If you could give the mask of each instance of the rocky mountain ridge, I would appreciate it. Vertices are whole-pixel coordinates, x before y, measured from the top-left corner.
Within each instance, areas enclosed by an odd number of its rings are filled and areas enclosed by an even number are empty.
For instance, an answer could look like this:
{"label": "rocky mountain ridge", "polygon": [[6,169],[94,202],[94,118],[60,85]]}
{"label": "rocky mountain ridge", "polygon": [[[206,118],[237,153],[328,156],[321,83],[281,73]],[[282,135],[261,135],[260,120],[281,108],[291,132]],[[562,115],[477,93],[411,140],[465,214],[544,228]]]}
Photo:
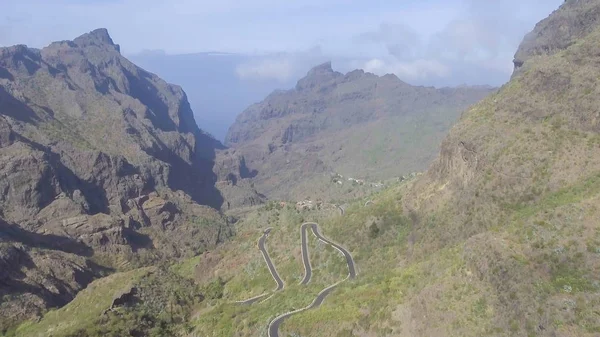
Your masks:
{"label": "rocky mountain ridge", "polygon": [[425,169],[434,156],[436,148],[444,135],[463,109],[491,93],[495,89],[486,87],[435,88],[414,86],[407,84],[394,75],[379,76],[359,70],[344,74],[334,71],[330,62],[315,67],[290,90],[273,92],[262,102],[253,105],[240,114],[226,136],[226,144],[244,154],[248,167],[258,172],[255,179],[258,190],[271,197],[299,199],[304,198],[309,191],[318,191],[327,185],[330,172],[374,180],[390,178]]}

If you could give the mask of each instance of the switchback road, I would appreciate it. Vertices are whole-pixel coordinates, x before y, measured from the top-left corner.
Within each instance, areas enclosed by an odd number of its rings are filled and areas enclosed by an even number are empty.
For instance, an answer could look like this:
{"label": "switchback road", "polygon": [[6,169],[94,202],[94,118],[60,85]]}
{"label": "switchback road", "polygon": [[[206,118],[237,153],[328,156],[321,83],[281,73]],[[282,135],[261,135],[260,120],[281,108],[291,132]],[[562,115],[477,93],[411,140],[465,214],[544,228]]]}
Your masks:
{"label": "switchback road", "polygon": [[[265,247],[266,240],[272,229],[273,228],[267,228],[264,232],[262,237],[259,240],[257,245],[262,254],[264,259],[273,278],[277,284],[277,288],[273,291],[278,291],[284,289],[284,283],[277,271]],[[265,293],[243,301],[238,301],[237,303],[249,305],[267,296],[270,293]]]}
{"label": "switchback road", "polygon": [[301,283],[302,285],[306,285],[310,280],[312,276],[312,267],[309,260],[306,232],[309,227],[315,236],[320,240],[332,246],[343,254],[346,259],[349,272],[346,278],[322,290],[313,301],[310,305],[304,308],[285,313],[277,317],[269,323],[268,330],[268,337],[279,337],[279,327],[285,319],[297,313],[315,308],[321,305],[330,292],[338,285],[348,279],[352,279],[356,277],[356,272],[355,263],[351,255],[346,249],[321,235],[319,231],[318,224],[313,222],[303,223],[301,227],[301,241],[302,255],[305,271],[305,275]]}
{"label": "switchback road", "polygon": [[265,247],[265,243],[266,239],[271,231],[271,228],[268,228],[264,233],[262,237],[260,238],[258,243],[258,247],[261,252],[266,263],[272,276],[277,284],[277,288],[274,290],[277,291],[284,289],[284,284],[273,264]]}

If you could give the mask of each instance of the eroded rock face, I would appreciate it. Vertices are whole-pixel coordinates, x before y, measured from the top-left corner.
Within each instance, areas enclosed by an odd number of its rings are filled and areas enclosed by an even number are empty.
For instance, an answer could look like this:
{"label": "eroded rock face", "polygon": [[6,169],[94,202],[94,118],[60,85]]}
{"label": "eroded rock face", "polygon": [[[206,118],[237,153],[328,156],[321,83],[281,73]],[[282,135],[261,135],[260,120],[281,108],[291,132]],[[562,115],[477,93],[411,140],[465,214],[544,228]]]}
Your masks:
{"label": "eroded rock face", "polygon": [[[99,29],[70,41],[56,42],[40,50],[20,45],[0,49],[0,225],[0,266],[0,296],[6,296],[0,305],[0,315],[12,322],[37,315],[41,310],[66,303],[93,279],[111,271],[149,264],[158,260],[189,256],[204,251],[227,239],[231,232],[226,219],[216,210],[225,203],[216,186],[218,176],[213,171],[217,151],[224,146],[198,128],[183,90],[134,65],[121,55],[119,46],[114,43],[105,29]],[[92,259],[103,262],[104,268],[93,264]],[[239,166],[232,168],[235,175],[240,173]],[[8,313],[19,306],[18,314]]]}
{"label": "eroded rock face", "polygon": [[214,167],[213,169],[217,176],[217,187],[223,196],[224,200],[223,209],[229,209],[233,208],[258,205],[265,202],[266,197],[255,190],[252,179],[256,176],[257,172],[248,168],[244,156],[233,149],[223,150],[218,152]]}
{"label": "eroded rock face", "polygon": [[0,328],[5,328],[16,322],[39,314],[48,307],[60,306],[69,302],[75,295],[95,278],[105,275],[109,270],[96,265],[86,258],[92,254],[91,249],[82,243],[64,236],[44,235],[28,231],[15,224],[8,224],[0,219],[0,298],[4,299],[0,304],[0,311],[2,315],[0,321]]}

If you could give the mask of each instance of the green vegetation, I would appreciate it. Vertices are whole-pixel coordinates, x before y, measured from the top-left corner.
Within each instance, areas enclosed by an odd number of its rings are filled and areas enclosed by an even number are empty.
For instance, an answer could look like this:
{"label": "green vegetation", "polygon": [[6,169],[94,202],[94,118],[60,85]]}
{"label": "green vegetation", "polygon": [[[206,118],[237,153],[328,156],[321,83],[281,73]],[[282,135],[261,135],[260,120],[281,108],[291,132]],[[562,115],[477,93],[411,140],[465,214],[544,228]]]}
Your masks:
{"label": "green vegetation", "polygon": [[[64,308],[47,313],[39,323],[29,322],[10,334],[23,335],[110,335],[139,333],[149,335],[218,336],[265,336],[268,323],[277,315],[307,306],[322,289],[346,277],[345,261],[336,250],[309,235],[310,259],[315,272],[309,285],[299,285],[303,272],[300,250],[300,224],[305,221],[318,221],[323,234],[349,249],[357,263],[358,277],[340,284],[319,308],[293,315],[280,326],[283,336],[547,336],[597,336],[600,331],[600,226],[600,156],[598,150],[598,110],[596,88],[600,50],[600,29],[595,29],[583,39],[568,42],[566,49],[555,52],[550,41],[526,55],[528,60],[505,87],[465,113],[443,143],[440,156],[427,173],[414,180],[401,182],[347,205],[343,217],[337,208],[324,202],[310,210],[296,210],[293,206],[274,201],[247,211],[236,224],[236,236],[214,250],[153,272],[136,270],[97,281]],[[285,283],[285,289],[272,294],[275,284],[255,243],[267,227],[273,228],[265,246]],[[102,315],[120,289],[121,282],[127,280],[140,289],[139,303],[123,306]],[[541,35],[561,39],[562,21],[580,26],[586,17],[574,23],[569,9],[558,13],[560,25],[542,28]],[[365,162],[376,162],[386,138],[373,137],[374,151],[361,154]],[[267,297],[249,306],[235,303],[262,294]],[[588,10],[592,2],[570,1],[571,8]],[[576,28],[568,38],[584,34]],[[109,292],[112,297],[98,295]]]}
{"label": "green vegetation", "polygon": [[51,119],[47,122],[40,124],[40,130],[44,133],[53,141],[63,141],[72,145],[81,150],[91,150],[96,148],[90,144],[88,140],[79,133],[76,124],[67,122],[69,120],[62,121],[55,119]]}
{"label": "green vegetation", "polygon": [[42,320],[36,323],[30,322],[21,325],[13,334],[17,336],[48,336],[49,331],[55,336],[64,336],[75,333],[87,326],[93,326],[93,322],[102,316],[103,311],[110,307],[114,298],[120,294],[129,290],[139,280],[154,270],[150,268],[145,268],[128,272],[115,274],[95,281],[82,291],[78,295],[74,300],[62,308],[56,310],[52,310],[45,314]]}
{"label": "green vegetation", "polygon": [[[193,281],[173,273],[163,267],[137,269],[129,272],[117,273],[94,282],[84,290],[70,303],[62,308],[48,312],[39,323],[27,322],[6,336],[67,336],[71,337],[128,336],[173,336],[192,331],[188,323],[194,308],[206,298],[210,299],[219,297],[218,280],[201,289]],[[122,303],[113,306],[113,300],[125,294],[133,293]]]}

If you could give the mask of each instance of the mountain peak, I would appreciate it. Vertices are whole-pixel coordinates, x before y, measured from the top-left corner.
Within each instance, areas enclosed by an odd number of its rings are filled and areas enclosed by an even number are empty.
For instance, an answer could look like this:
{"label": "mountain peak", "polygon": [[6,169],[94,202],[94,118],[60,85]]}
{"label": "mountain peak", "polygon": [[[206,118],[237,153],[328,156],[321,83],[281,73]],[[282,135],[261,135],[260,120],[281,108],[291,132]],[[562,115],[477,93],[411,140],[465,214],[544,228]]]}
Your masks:
{"label": "mountain peak", "polygon": [[341,73],[335,72],[332,68],[331,61],[329,61],[316,66],[310,70],[305,77],[299,80],[296,86],[296,90],[300,90],[313,88],[318,87],[325,85],[336,78],[336,77],[343,76]]}
{"label": "mountain peak", "polygon": [[74,43],[82,47],[93,45],[99,46],[100,45],[106,45],[114,47],[118,50],[120,50],[119,45],[115,44],[112,39],[107,29],[105,28],[99,28],[87,33],[82,35],[74,39]]}
{"label": "mountain peak", "polygon": [[309,77],[311,74],[322,73],[334,73],[333,68],[332,70],[332,65],[331,61],[326,61],[328,62],[323,63],[312,68],[308,73]]}

